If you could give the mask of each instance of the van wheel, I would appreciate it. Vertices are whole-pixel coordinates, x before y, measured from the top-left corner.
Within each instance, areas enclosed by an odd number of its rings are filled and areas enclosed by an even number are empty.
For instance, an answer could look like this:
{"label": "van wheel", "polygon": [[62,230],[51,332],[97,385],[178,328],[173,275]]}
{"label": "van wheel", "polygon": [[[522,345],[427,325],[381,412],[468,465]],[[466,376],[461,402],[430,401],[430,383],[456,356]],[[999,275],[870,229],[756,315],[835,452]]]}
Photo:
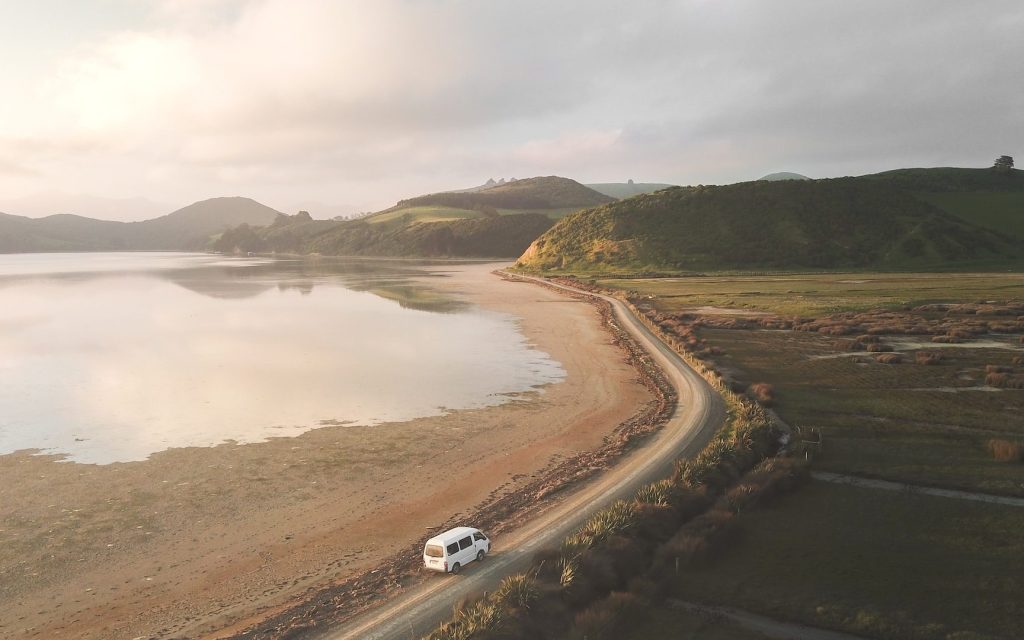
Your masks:
{"label": "van wheel", "polygon": [[457,574],[461,571],[461,567],[460,563],[454,563],[452,567],[451,568],[451,573],[453,574]]}
{"label": "van wheel", "polygon": [[479,550],[477,555],[476,558],[479,562],[483,560],[485,556],[485,552],[483,550]]}

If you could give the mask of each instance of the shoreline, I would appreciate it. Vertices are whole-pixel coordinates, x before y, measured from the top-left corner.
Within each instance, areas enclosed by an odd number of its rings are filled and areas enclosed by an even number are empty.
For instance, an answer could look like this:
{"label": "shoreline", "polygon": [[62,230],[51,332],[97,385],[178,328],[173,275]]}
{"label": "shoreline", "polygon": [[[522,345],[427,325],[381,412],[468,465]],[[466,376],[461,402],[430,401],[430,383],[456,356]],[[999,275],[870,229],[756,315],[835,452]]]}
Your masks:
{"label": "shoreline", "polygon": [[153,455],[148,461],[97,467],[20,454],[0,456],[0,495],[5,511],[0,533],[0,597],[11,604],[0,617],[0,634],[9,637],[74,637],[107,638],[224,636],[327,586],[360,574],[422,541],[429,528],[458,519],[481,505],[510,496],[574,456],[599,449],[613,430],[653,398],[597,319],[592,306],[529,284],[507,283],[490,274],[493,264],[451,264],[452,278],[431,278],[431,284],[454,292],[482,308],[513,313],[527,338],[564,365],[567,380],[496,407],[373,427],[328,427],[265,443],[172,450]]}

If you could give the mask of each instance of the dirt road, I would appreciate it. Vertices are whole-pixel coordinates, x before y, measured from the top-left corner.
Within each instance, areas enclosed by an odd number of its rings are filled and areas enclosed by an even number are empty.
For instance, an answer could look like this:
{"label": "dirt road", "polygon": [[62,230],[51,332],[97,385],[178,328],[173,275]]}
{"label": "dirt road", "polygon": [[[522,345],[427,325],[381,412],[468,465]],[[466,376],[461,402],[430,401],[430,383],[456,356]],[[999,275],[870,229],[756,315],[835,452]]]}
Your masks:
{"label": "dirt road", "polygon": [[[451,614],[453,604],[468,596],[494,589],[503,577],[527,568],[532,557],[539,549],[553,546],[596,511],[617,499],[628,497],[641,485],[668,475],[676,458],[698,452],[725,419],[724,405],[715,391],[675,353],[643,326],[620,300],[599,295],[613,306],[616,321],[650,352],[678,393],[679,401],[675,413],[659,434],[624,458],[620,463],[594,480],[555,501],[537,517],[512,534],[494,541],[494,553],[481,563],[472,563],[458,576],[440,575],[390,602],[332,631],[316,636],[333,640],[363,638],[379,640],[417,638],[428,633]],[[550,283],[544,283],[576,294],[585,292]]]}

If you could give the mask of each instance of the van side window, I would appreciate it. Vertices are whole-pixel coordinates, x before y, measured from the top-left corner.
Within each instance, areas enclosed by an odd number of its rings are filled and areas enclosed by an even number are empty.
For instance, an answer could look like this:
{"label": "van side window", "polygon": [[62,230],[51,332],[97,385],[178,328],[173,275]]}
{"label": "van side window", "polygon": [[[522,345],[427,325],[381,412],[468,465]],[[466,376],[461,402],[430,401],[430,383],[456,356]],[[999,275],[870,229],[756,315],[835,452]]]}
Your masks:
{"label": "van side window", "polygon": [[473,536],[474,540],[478,541],[482,541],[486,540],[486,538],[482,533],[478,532],[473,534]]}
{"label": "van side window", "polygon": [[451,543],[446,546],[447,551],[448,555],[453,555],[459,552],[459,543]]}
{"label": "van side window", "polygon": [[470,536],[468,536],[459,540],[458,545],[460,549],[466,549],[472,546],[472,540]]}

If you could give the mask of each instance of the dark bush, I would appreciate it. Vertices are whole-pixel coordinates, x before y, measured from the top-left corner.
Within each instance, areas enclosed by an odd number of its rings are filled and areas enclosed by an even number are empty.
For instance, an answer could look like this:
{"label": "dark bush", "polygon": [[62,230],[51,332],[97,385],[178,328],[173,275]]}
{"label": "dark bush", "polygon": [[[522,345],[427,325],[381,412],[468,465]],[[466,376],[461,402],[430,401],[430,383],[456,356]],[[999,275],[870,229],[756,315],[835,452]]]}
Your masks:
{"label": "dark bush", "polygon": [[568,638],[572,639],[601,640],[621,637],[623,629],[633,625],[644,610],[644,606],[634,594],[621,592],[615,592],[576,615],[574,627]]}

